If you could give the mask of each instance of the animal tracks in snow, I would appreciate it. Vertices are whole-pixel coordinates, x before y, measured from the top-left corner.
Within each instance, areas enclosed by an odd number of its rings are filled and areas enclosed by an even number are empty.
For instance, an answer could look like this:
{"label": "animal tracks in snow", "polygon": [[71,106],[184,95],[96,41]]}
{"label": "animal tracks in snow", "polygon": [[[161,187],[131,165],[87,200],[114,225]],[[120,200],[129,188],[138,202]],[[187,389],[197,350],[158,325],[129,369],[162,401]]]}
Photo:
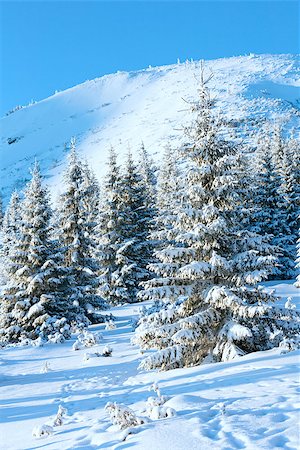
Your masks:
{"label": "animal tracks in snow", "polygon": [[[27,450],[45,446],[49,450],[65,449],[90,450],[98,449],[117,450],[131,448],[139,450],[233,450],[237,449],[256,450],[297,450],[299,446],[298,434],[299,408],[297,401],[299,393],[298,372],[299,351],[280,355],[280,349],[252,354],[229,362],[163,372],[139,373],[138,368],[141,357],[139,349],[131,345],[132,330],[130,318],[137,314],[138,305],[127,305],[113,310],[116,320],[116,330],[105,330],[104,325],[92,326],[90,330],[102,332],[105,344],[113,346],[112,356],[107,358],[95,357],[83,362],[84,349],[75,352],[71,350],[74,340],[60,345],[49,345],[39,348],[24,347],[0,349],[0,360],[6,363],[0,365],[0,396],[2,404],[0,419],[0,435],[5,449],[16,450]],[[164,405],[168,408],[173,408],[177,413],[175,417],[149,420],[126,437],[109,420],[104,409],[107,402],[122,403],[130,408],[139,416],[143,415],[148,397],[152,395],[148,390],[154,382],[158,383],[162,394],[170,398]],[[55,416],[59,404],[69,411],[61,427],[54,427],[54,434],[44,438],[42,444],[31,436],[32,430],[50,420]],[[47,359],[52,371],[39,373]],[[99,351],[96,346],[88,350],[94,352]]]}

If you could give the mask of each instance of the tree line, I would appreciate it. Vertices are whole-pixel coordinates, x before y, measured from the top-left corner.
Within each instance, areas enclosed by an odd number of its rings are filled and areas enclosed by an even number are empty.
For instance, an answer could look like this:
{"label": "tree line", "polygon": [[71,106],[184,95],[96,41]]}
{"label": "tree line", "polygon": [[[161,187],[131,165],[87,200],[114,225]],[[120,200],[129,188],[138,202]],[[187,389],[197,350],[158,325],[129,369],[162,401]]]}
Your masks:
{"label": "tree line", "polygon": [[294,135],[287,135],[279,125],[259,129],[256,148],[251,148],[244,142],[227,138],[229,125],[217,115],[206,83],[202,80],[199,89],[199,97],[191,106],[195,118],[191,124],[183,128],[183,143],[178,149],[166,148],[158,171],[143,144],[136,163],[129,151],[124,165],[120,167],[114,148],[110,149],[106,175],[101,188],[89,165],[80,159],[72,140],[67,169],[64,175],[64,192],[55,206],[51,206],[49,192],[43,183],[38,163],[34,165],[31,180],[22,194],[14,192],[3,216],[1,254],[7,282],[1,294],[0,321],[0,340],[4,343],[47,340],[59,342],[69,337],[72,329],[106,320],[105,309],[112,305],[147,300],[155,301],[149,309],[145,309],[137,328],[134,341],[144,348],[157,348],[157,352],[144,360],[143,368],[170,368],[194,364],[206,358],[222,360],[258,349],[269,348],[294,335],[297,329],[297,315],[291,307],[281,310],[272,306],[275,297],[256,286],[265,279],[295,277],[296,244],[299,227],[300,195],[300,160],[299,141]]}

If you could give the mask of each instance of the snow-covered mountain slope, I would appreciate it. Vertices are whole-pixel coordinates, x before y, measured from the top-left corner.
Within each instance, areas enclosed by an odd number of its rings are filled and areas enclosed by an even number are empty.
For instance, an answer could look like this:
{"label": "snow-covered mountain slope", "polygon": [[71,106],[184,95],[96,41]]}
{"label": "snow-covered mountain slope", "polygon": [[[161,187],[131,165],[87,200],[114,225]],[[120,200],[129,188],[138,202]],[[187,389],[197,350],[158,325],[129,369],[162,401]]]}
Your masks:
{"label": "snow-covered mountain slope", "polygon": [[[113,330],[103,330],[103,325],[92,326],[90,330],[103,332],[103,341],[98,345],[87,349],[72,351],[73,340],[62,344],[49,344],[44,347],[13,347],[0,350],[0,448],[5,450],[58,449],[73,449],[90,450],[94,449],[181,450],[229,450],[242,449],[253,450],[298,449],[300,444],[298,431],[299,419],[299,350],[284,354],[278,349],[250,354],[232,361],[164,372],[138,372],[138,365],[142,356],[137,348],[129,344],[132,336],[131,320],[137,313],[139,305],[129,305],[113,309],[117,327]],[[133,434],[124,439],[124,432],[112,425],[104,408],[107,402],[124,403],[147,422],[132,430]],[[177,411],[175,417],[160,419],[154,417],[147,419],[146,402],[149,396],[156,395],[148,390],[153,382],[157,382],[162,394],[170,397],[164,405]],[[60,404],[69,411],[62,424],[53,428],[53,435],[38,440],[32,436],[32,429],[46,424],[51,425]],[[269,288],[274,287],[284,303],[288,294],[297,302],[297,289],[289,282],[273,282],[268,283]],[[112,356],[107,358],[96,356],[108,343],[113,349]],[[47,360],[49,372],[40,373]],[[84,358],[85,353],[90,353],[90,359]]]}
{"label": "snow-covered mountain slope", "polygon": [[[76,137],[79,150],[89,161],[99,177],[103,174],[108,150],[111,144],[123,155],[130,145],[133,152],[138,148],[142,140],[149,151],[159,156],[166,144],[176,145],[182,134],[182,125],[189,120],[188,104],[183,100],[196,99],[200,70],[200,62],[187,62],[181,64],[152,68],[130,73],[122,72],[89,81],[8,115],[0,120],[1,139],[0,146],[0,186],[3,195],[7,198],[13,188],[21,188],[29,175],[28,169],[36,157],[40,160],[43,173],[54,191],[59,191],[60,178],[66,155],[66,146],[72,136]],[[251,55],[210,61],[204,63],[208,74],[210,70],[215,74],[210,83],[214,97],[218,100],[217,105],[232,122],[232,126],[238,126],[243,130],[245,119],[253,118],[253,130],[267,117],[271,120],[280,117],[288,121],[290,126],[300,129],[299,101],[300,73],[297,56],[287,55]]]}

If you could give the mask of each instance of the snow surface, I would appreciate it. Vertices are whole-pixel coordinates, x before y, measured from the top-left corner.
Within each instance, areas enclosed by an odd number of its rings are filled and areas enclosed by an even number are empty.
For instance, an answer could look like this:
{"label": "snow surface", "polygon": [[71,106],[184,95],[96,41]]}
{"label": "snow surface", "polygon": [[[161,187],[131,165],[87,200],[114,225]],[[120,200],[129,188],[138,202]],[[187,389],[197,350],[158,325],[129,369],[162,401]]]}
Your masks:
{"label": "snow surface", "polygon": [[[135,72],[120,72],[92,80],[62,92],[57,93],[47,99],[26,107],[0,119],[0,190],[6,201],[14,188],[22,188],[29,177],[29,168],[37,157],[41,164],[41,169],[49,184],[55,197],[60,193],[61,176],[66,157],[66,146],[72,136],[76,137],[80,153],[88,160],[99,178],[104,174],[108,151],[111,144],[123,156],[129,145],[134,153],[143,141],[148,150],[158,159],[167,143],[175,147],[181,138],[183,125],[190,122],[190,114],[188,106],[184,100],[194,100],[197,96],[197,88],[199,84],[200,62],[188,62],[174,65],[151,68]],[[263,123],[264,118],[286,120],[289,127],[300,129],[299,101],[300,95],[300,72],[297,55],[252,55],[246,56],[206,61],[207,74],[211,69],[214,74],[210,87],[220,109],[232,123],[233,128],[245,133],[246,120],[255,137],[257,125]],[[252,125],[249,125],[249,118],[253,120]]]}
{"label": "snow surface", "polygon": [[[89,449],[188,450],[220,449],[225,450],[243,449],[252,450],[299,449],[299,351],[282,354],[280,349],[255,353],[228,362],[204,365],[192,368],[171,370],[167,372],[138,372],[137,368],[142,356],[137,348],[129,344],[132,336],[131,318],[137,315],[140,305],[128,305],[111,310],[117,319],[115,329],[106,330],[104,324],[90,327],[92,331],[102,332],[103,341],[91,348],[75,351],[71,350],[75,339],[59,345],[51,344],[41,347],[15,347],[0,350],[0,448],[7,450],[52,449]],[[108,414],[104,409],[107,402],[123,403],[134,411],[138,417],[144,417],[147,399],[154,394],[148,390],[154,382],[158,383],[159,390],[170,399],[161,408],[174,408],[176,416],[155,420],[155,413],[144,424],[131,429],[133,434],[127,435],[109,422]],[[289,282],[267,282],[267,289],[276,288],[276,292],[282,296],[281,302],[285,302],[288,295],[299,302],[299,291]],[[60,404],[68,410],[61,426],[52,426]],[[98,356],[107,344],[114,349],[111,357]],[[46,431],[45,437],[34,437]]]}

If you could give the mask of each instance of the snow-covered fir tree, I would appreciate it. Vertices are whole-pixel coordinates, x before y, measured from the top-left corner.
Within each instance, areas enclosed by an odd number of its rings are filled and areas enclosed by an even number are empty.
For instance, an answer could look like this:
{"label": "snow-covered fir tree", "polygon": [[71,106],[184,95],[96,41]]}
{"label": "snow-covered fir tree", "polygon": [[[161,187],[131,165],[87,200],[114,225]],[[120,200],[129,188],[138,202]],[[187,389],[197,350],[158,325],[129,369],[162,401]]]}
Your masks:
{"label": "snow-covered fir tree", "polygon": [[268,234],[274,237],[282,233],[281,229],[283,217],[283,213],[281,206],[283,203],[283,198],[280,189],[280,179],[276,169],[272,152],[272,141],[268,130],[261,130],[258,139],[257,149],[255,155],[252,161],[254,191],[255,195],[253,197],[255,207],[253,211],[252,218],[253,229],[261,234]]}
{"label": "snow-covered fir tree", "polygon": [[69,294],[69,298],[72,303],[77,309],[78,318],[82,318],[83,322],[87,317],[91,322],[103,321],[103,315],[96,312],[106,307],[102,297],[98,294],[99,280],[97,275],[99,268],[99,264],[94,255],[96,244],[94,233],[91,233],[91,212],[88,206],[89,202],[90,190],[87,186],[86,178],[87,170],[79,159],[76,152],[75,146],[75,142],[71,140],[71,151],[69,155],[69,163],[66,171],[64,175],[65,188],[65,192],[61,195],[59,207],[59,216],[57,225],[58,233],[57,235],[63,256],[63,265],[67,271],[67,277]]}
{"label": "snow-covered fir tree", "polygon": [[295,286],[299,288],[300,288],[300,228],[298,234],[297,246],[297,250],[296,267],[296,279]]}
{"label": "snow-covered fir tree", "polygon": [[143,360],[141,366],[146,369],[158,368],[168,369],[199,364],[205,359],[223,361],[253,351],[266,349],[278,344],[283,337],[292,333],[297,324],[294,320],[297,316],[293,311],[280,311],[272,306],[273,296],[254,286],[272,273],[276,259],[273,255],[274,248],[268,243],[268,238],[243,228],[239,203],[238,181],[235,170],[237,157],[235,147],[222,137],[222,128],[213,115],[213,105],[203,77],[199,93],[199,100],[191,106],[197,117],[190,127],[186,127],[185,134],[189,142],[181,147],[181,153],[187,165],[183,182],[185,186],[181,205],[171,219],[171,225],[176,233],[174,245],[169,245],[155,253],[161,263],[151,265],[157,277],[147,283],[142,298],[162,301],[162,306],[156,311],[152,310],[141,317],[133,341],[145,349],[154,348],[159,350]]}
{"label": "snow-covered fir tree", "polygon": [[20,197],[18,192],[14,191],[11,196],[9,203],[7,207],[3,218],[2,229],[2,245],[1,252],[4,257],[8,255],[10,247],[11,249],[11,244],[15,242],[20,224],[21,217],[20,216]]}
{"label": "snow-covered fir tree", "polygon": [[[158,174],[157,189],[157,196],[156,205],[159,212],[159,216],[169,215],[176,206],[180,203],[182,186],[181,187],[180,168],[178,162],[179,153],[168,145],[165,149],[160,169]],[[170,219],[166,224],[171,223]]]}
{"label": "snow-covered fir tree", "polygon": [[101,191],[101,200],[99,220],[99,224],[97,228],[98,234],[98,258],[100,262],[99,273],[100,286],[99,291],[102,297],[110,304],[115,304],[127,301],[123,295],[123,289],[119,289],[118,278],[115,274],[118,272],[119,268],[116,258],[116,254],[122,240],[122,234],[121,230],[122,224],[121,216],[122,212],[121,182],[120,169],[117,163],[117,156],[115,150],[111,147],[109,152],[108,169]]}
{"label": "snow-covered fir tree", "polygon": [[70,321],[74,318],[74,307],[72,312],[72,305],[68,305],[63,295],[64,285],[62,272],[59,268],[59,256],[50,235],[51,231],[50,226],[51,210],[49,204],[49,197],[47,189],[43,187],[42,180],[38,164],[36,163],[32,172],[32,180],[27,184],[20,210],[18,195],[14,193],[8,208],[5,219],[5,227],[9,228],[10,244],[10,250],[7,257],[9,281],[1,297],[0,332],[0,340],[7,343],[20,341],[25,338],[34,339],[57,335],[61,339],[70,335]]}
{"label": "snow-covered fir tree", "polygon": [[295,181],[295,188],[297,195],[297,203],[299,207],[300,187],[300,136],[296,137],[294,130],[293,129],[289,136],[286,143],[287,147],[287,152],[290,156],[292,161],[293,175],[293,177]]}
{"label": "snow-covered fir tree", "polygon": [[3,203],[1,193],[0,196],[0,229],[2,228],[3,220],[3,215],[4,217],[3,210]]}
{"label": "snow-covered fir tree", "polygon": [[[145,217],[144,219],[147,224],[148,232],[152,231],[155,225],[153,220],[157,213],[157,169],[153,161],[145,147],[142,142],[139,152],[139,157],[137,165],[137,170],[139,173],[141,178],[140,182],[143,187],[142,187],[144,199],[144,213]],[[154,249],[155,243],[153,240],[151,244]],[[150,236],[148,236],[148,240],[150,240]]]}
{"label": "snow-covered fir tree", "polygon": [[296,243],[299,228],[300,200],[300,186],[297,182],[297,175],[296,170],[300,170],[298,167],[295,171],[294,160],[297,159],[297,154],[291,153],[289,145],[287,144],[283,147],[282,162],[279,172],[281,180],[280,192],[283,198],[283,202],[281,206],[283,210],[285,223],[286,223],[286,234],[282,243],[278,243],[284,248],[285,251],[283,263],[286,268],[284,275],[290,278],[294,277],[293,262],[295,259],[296,252],[295,241]]}
{"label": "snow-covered fir tree", "polygon": [[153,219],[153,207],[149,201],[145,183],[138,170],[132,158],[131,152],[128,152],[127,159],[122,176],[120,185],[121,191],[122,213],[120,217],[121,227],[120,234],[121,240],[116,253],[116,261],[118,265],[118,269],[114,274],[117,283],[124,299],[128,302],[133,302],[137,301],[137,294],[140,289],[139,284],[149,278],[148,264],[153,261],[153,241],[149,238]]}
{"label": "snow-covered fir tree", "polygon": [[84,191],[83,200],[83,206],[87,213],[87,224],[89,231],[89,233],[95,240],[96,236],[96,228],[98,224],[99,220],[100,198],[100,187],[97,179],[93,171],[89,166],[86,161],[83,165],[83,187]]}
{"label": "snow-covered fir tree", "polygon": [[[271,238],[271,243],[277,247],[278,261],[278,266],[274,276],[285,278],[290,278],[294,273],[294,261],[295,237],[291,231],[288,221],[288,217],[287,204],[285,200],[282,185],[282,179],[273,150],[273,138],[268,129],[262,131],[259,136],[258,144],[253,166],[253,173],[252,184],[254,193],[253,198],[251,216],[250,229],[251,229],[263,235],[269,235]],[[280,141],[280,157],[280,162],[282,167],[284,155],[284,147],[282,141]]]}
{"label": "snow-covered fir tree", "polygon": [[271,138],[270,147],[271,155],[272,153],[273,162],[275,169],[279,172],[282,166],[284,156],[285,148],[285,140],[283,136],[283,123],[279,122],[277,122],[272,128],[270,124],[269,124],[267,128]]}
{"label": "snow-covered fir tree", "polygon": [[245,228],[250,228],[253,213],[255,213],[255,194],[254,194],[256,183],[255,179],[256,175],[253,170],[250,162],[253,157],[253,154],[250,150],[248,145],[237,143],[236,146],[236,151],[234,163],[232,169],[233,176],[235,177],[236,189],[238,192],[236,207],[239,208],[239,219]]}
{"label": "snow-covered fir tree", "polygon": [[14,191],[11,196],[10,200],[5,212],[2,223],[2,226],[0,230],[0,284],[3,285],[7,283],[8,277],[8,270],[9,264],[7,259],[9,254],[9,252],[16,240],[18,228],[20,224],[20,200],[18,192]]}
{"label": "snow-covered fir tree", "polygon": [[139,152],[138,166],[138,170],[144,183],[149,203],[148,207],[153,207],[155,204],[156,188],[157,183],[157,179],[156,175],[157,169],[152,158],[150,156],[142,141],[142,143]]}
{"label": "snow-covered fir tree", "polygon": [[[154,226],[151,232],[151,240],[155,243],[154,250],[154,258],[157,259],[148,265],[153,273],[157,273],[157,278],[151,281],[151,285],[157,289],[161,286],[165,286],[166,280],[160,276],[161,273],[170,274],[170,262],[165,263],[162,259],[160,251],[165,248],[175,243],[176,229],[174,233],[174,224],[176,220],[183,193],[182,180],[180,176],[180,169],[178,163],[178,152],[173,150],[168,145],[164,153],[161,166],[158,174],[156,202],[156,215],[154,218]],[[173,261],[171,269],[173,273],[180,266]],[[143,300],[145,295],[144,288],[138,294],[139,298]],[[148,281],[142,283],[142,288],[148,287]],[[156,298],[157,305],[153,308],[159,307],[160,299]]]}
{"label": "snow-covered fir tree", "polygon": [[126,164],[122,173],[117,163],[115,151],[110,149],[109,168],[103,187],[103,201],[101,207],[99,230],[99,250],[101,281],[101,294],[109,303],[113,304],[136,301],[140,282],[145,280],[149,275],[148,265],[153,259],[152,255],[153,241],[148,237],[152,226],[154,209],[150,193],[151,189],[139,172],[129,152]]}

